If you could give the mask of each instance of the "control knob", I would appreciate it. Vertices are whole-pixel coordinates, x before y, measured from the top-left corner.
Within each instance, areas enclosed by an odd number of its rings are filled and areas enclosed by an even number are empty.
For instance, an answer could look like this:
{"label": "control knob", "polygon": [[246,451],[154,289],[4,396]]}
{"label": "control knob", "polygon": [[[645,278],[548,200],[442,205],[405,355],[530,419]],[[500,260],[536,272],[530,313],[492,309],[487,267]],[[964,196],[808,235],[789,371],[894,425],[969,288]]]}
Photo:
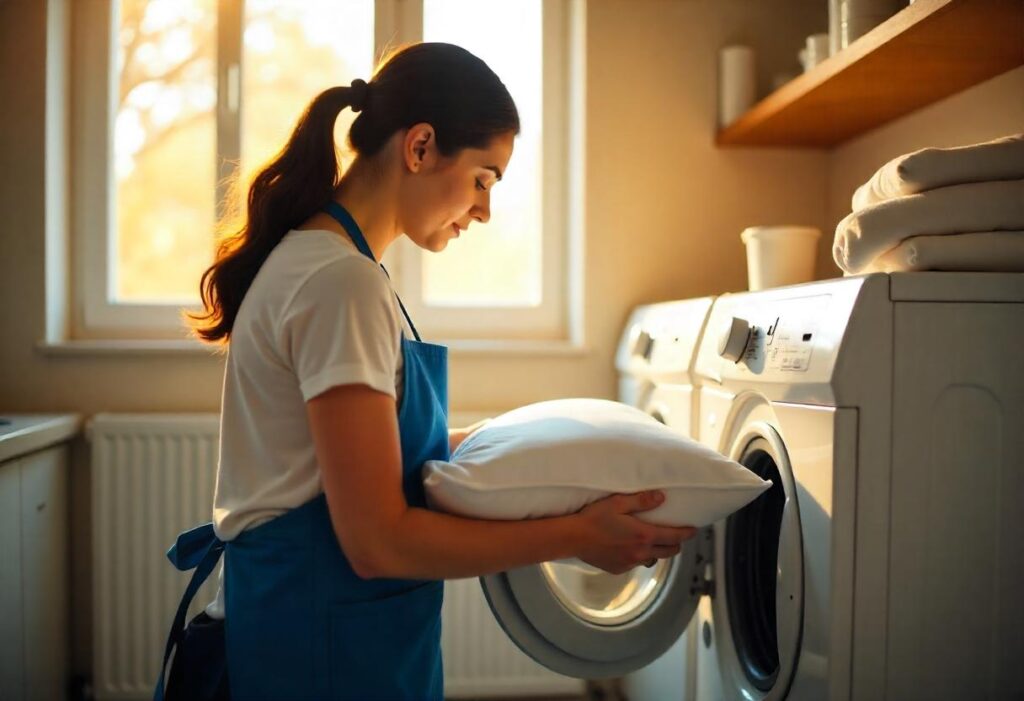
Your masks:
{"label": "control knob", "polygon": [[747,348],[752,334],[752,326],[745,320],[734,316],[726,326],[719,340],[718,352],[723,358],[735,362],[739,362]]}
{"label": "control knob", "polygon": [[641,329],[635,337],[631,351],[631,355],[635,357],[638,356],[642,357],[646,360],[650,359],[654,340],[648,331]]}

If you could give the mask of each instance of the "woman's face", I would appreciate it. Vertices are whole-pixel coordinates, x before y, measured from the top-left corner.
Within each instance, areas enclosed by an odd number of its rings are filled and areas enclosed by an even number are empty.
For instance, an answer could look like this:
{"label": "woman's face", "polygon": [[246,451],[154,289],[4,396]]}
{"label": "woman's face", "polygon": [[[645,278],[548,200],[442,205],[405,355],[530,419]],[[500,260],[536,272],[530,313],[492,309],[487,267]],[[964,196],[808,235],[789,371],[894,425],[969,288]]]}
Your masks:
{"label": "woman's face", "polygon": [[406,135],[404,157],[407,170],[401,190],[399,215],[401,230],[420,247],[432,251],[441,251],[474,221],[487,222],[490,217],[490,189],[502,178],[512,154],[514,137],[512,131],[495,137],[485,149],[466,148],[447,158],[437,151],[432,128],[427,125],[417,125]]}

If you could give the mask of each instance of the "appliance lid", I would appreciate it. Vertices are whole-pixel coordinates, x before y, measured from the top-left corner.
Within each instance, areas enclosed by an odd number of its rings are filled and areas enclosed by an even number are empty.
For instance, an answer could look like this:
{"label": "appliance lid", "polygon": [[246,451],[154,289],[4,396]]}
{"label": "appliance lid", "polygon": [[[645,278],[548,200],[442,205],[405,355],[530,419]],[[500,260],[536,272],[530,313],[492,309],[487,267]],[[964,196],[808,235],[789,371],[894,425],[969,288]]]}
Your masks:
{"label": "appliance lid", "polygon": [[679,556],[660,561],[652,568],[639,567],[619,575],[612,575],[575,559],[530,566],[480,578],[483,591],[496,620],[513,642],[530,657],[555,672],[578,678],[603,678],[627,674],[651,663],[663,654],[686,629],[701,596],[705,556],[699,549],[702,533],[684,543]]}

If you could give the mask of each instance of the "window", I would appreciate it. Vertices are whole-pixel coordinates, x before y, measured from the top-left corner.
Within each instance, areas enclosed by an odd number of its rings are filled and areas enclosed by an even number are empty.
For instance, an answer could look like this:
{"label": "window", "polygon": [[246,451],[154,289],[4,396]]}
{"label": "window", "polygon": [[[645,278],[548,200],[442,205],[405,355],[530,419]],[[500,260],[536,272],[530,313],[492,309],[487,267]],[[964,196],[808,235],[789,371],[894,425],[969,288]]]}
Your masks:
{"label": "window", "polygon": [[[375,57],[392,45],[419,40],[456,42],[483,58],[507,84],[520,110],[522,126],[508,174],[494,191],[491,222],[475,225],[442,255],[428,254],[402,238],[384,257],[396,286],[419,327],[434,338],[564,338],[567,334],[566,81],[566,3],[537,0],[303,0],[113,0],[74,4],[74,68],[74,167],[77,289],[73,333],[76,338],[182,338],[180,307],[198,308],[198,279],[213,259],[215,226],[228,177],[239,168],[244,182],[283,145],[305,105],[320,90],[371,75]],[[340,148],[355,114],[345,110],[339,118],[336,139]]]}

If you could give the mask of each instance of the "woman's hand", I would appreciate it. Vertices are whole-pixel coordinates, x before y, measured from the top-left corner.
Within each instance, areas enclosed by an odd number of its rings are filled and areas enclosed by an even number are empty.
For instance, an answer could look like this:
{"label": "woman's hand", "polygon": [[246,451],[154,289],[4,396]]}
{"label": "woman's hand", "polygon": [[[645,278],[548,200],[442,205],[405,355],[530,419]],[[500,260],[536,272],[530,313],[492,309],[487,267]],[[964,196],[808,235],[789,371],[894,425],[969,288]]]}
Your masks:
{"label": "woman's hand", "polygon": [[583,534],[583,544],[577,556],[585,562],[613,574],[620,574],[641,564],[652,564],[655,559],[672,557],[680,552],[680,543],[696,535],[697,528],[689,527],[677,528],[651,525],[636,518],[633,514],[654,509],[664,501],[664,495],[656,490],[634,494],[615,494],[590,504],[575,515],[581,522]]}
{"label": "woman's hand", "polygon": [[477,422],[465,428],[457,429],[449,429],[449,439],[450,453],[454,453],[460,444],[468,437],[492,420],[488,418]]}

